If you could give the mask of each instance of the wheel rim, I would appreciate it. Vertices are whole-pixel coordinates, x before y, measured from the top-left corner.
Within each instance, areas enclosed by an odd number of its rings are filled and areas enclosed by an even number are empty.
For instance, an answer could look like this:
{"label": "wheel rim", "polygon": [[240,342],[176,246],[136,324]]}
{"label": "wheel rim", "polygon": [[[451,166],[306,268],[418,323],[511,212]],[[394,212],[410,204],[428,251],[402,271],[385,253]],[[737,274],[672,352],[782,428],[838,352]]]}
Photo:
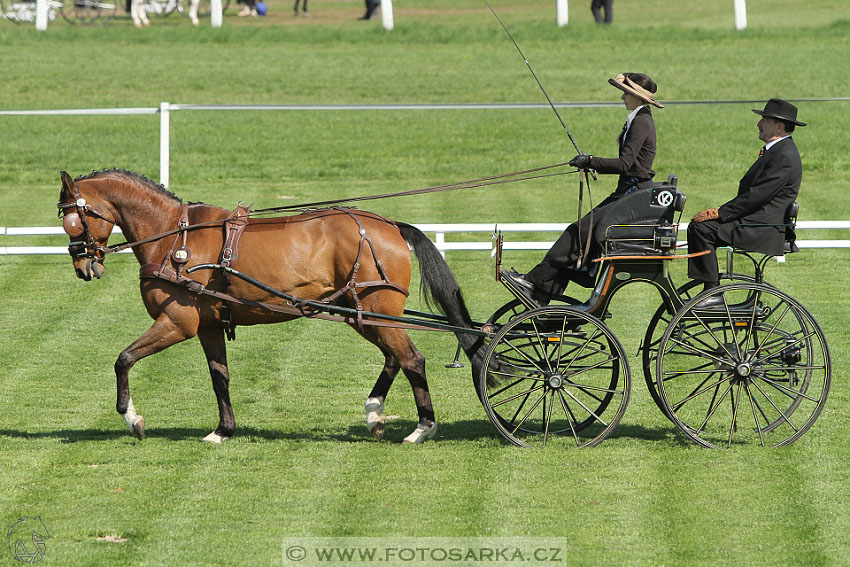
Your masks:
{"label": "wheel rim", "polygon": [[[828,394],[831,377],[831,364],[825,337],[814,319],[801,304],[783,292],[765,284],[746,283],[725,285],[702,293],[690,301],[674,316],[659,345],[656,366],[656,386],[666,414],[689,438],[701,445],[713,448],[743,444],[780,446],[792,443],[808,430],[820,414]],[[696,304],[709,296],[722,299],[719,307],[709,310],[696,308]]]}
{"label": "wheel rim", "polygon": [[515,445],[527,447],[544,447],[552,444],[583,447],[596,445],[606,438],[617,426],[627,407],[630,390],[630,378],[627,359],[623,347],[607,327],[593,316],[565,307],[556,306],[537,309],[519,314],[501,328],[488,347],[479,381],[482,402],[489,418],[500,434]]}
{"label": "wheel rim", "polygon": [[[666,417],[670,417],[660,398],[656,385],[655,374],[658,355],[658,347],[665,332],[675,314],[669,312],[666,306],[662,304],[650,320],[644,339],[642,351],[642,362],[644,379],[652,399]],[[678,288],[677,292],[681,300],[686,303],[699,292],[695,289],[703,283],[696,280],[691,280]],[[721,284],[730,281],[736,281],[755,282],[754,277],[741,273],[725,273],[720,275]]]}

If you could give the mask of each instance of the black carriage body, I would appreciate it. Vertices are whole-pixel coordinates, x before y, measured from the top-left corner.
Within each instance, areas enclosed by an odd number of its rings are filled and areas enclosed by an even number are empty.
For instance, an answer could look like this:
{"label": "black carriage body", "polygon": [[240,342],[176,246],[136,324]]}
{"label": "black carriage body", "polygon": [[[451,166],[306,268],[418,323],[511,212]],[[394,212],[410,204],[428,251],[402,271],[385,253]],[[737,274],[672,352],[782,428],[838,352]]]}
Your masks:
{"label": "black carriage body", "polygon": [[683,210],[686,196],[677,189],[677,176],[671,175],[666,182],[652,182],[625,195],[612,204],[598,221],[594,230],[594,238],[601,245],[605,255],[648,255],[671,254],[675,251],[677,239],[677,226],[674,222],[674,214]]}

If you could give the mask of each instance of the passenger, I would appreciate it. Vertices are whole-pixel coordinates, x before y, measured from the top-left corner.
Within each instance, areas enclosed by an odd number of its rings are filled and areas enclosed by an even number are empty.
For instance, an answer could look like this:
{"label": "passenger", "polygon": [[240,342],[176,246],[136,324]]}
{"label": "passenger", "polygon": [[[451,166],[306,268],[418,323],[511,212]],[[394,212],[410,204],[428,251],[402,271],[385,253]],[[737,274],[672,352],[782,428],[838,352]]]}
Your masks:
{"label": "passenger", "polygon": [[[785,242],[785,212],[798,195],[802,174],[801,158],[791,135],[796,126],[807,126],[797,120],[797,107],[783,100],[774,98],[768,101],[763,111],[752,109],[763,118],[758,121],[759,139],[765,143],[757,159],[740,181],[736,197],[717,208],[703,210],[695,215],[688,227],[688,253],[710,250],[710,254],[689,258],[688,274],[690,278],[703,282],[705,290],[718,286],[719,277],[715,247],[732,245],[750,251],[774,255],[783,255]],[[697,306],[703,308],[722,305],[723,299],[719,294],[702,300]],[[754,224],[772,225],[768,226],[750,226]]]}
{"label": "passenger", "polygon": [[591,257],[598,257],[601,248],[597,242],[591,242],[590,257],[584,259],[583,265],[579,270],[577,265],[591,232],[591,217],[597,221],[606,210],[622,196],[638,187],[639,183],[650,182],[655,173],[652,168],[656,150],[656,133],[650,105],[663,108],[655,99],[657,85],[648,75],[640,73],[625,73],[608,80],[610,84],[623,91],[622,98],[626,109],[630,111],[625,124],[618,138],[618,158],[603,158],[583,154],[574,157],[568,164],[583,169],[591,169],[603,174],[619,174],[617,189],[577,223],[573,223],[566,229],[547,253],[542,261],[525,275],[514,272],[502,272],[502,276],[518,291],[534,302],[543,305],[549,304],[551,297],[562,294],[570,280],[592,288],[592,279],[587,270],[587,263]]}

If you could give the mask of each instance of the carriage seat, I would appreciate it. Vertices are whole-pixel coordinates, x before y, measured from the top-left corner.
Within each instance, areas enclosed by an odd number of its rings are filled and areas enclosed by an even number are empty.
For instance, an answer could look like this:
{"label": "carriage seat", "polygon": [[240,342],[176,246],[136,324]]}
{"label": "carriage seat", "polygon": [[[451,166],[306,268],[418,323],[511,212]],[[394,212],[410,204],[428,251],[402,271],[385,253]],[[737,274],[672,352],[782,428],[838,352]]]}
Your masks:
{"label": "carriage seat", "polygon": [[[784,228],[784,253],[788,254],[800,251],[796,244],[796,226],[799,209],[799,205],[795,200],[788,205],[783,218],[783,222],[781,225],[749,224],[739,225],[742,227],[765,226],[775,226]],[[742,247],[735,246],[734,239],[735,232],[733,230],[733,240],[732,247],[734,251],[739,252],[750,252]]]}
{"label": "carriage seat", "polygon": [[666,182],[650,182],[623,196],[610,206],[596,222],[594,233],[595,240],[600,243],[606,255],[649,255],[670,254],[675,252],[678,226],[674,222],[674,213],[683,211],[686,198],[684,194],[677,189],[677,177],[671,174]]}

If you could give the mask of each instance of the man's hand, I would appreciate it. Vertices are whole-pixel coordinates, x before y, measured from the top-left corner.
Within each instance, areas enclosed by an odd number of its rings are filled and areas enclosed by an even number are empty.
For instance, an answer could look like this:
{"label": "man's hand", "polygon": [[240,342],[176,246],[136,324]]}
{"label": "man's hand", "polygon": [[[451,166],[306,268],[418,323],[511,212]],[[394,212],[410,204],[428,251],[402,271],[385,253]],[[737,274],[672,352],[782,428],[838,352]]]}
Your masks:
{"label": "man's hand", "polygon": [[587,169],[590,164],[591,160],[591,155],[582,154],[576,156],[569,161],[568,165],[581,169]]}
{"label": "man's hand", "polygon": [[692,219],[692,221],[697,222],[703,222],[709,220],[713,220],[719,218],[719,213],[717,207],[712,209],[706,209],[696,214]]}

